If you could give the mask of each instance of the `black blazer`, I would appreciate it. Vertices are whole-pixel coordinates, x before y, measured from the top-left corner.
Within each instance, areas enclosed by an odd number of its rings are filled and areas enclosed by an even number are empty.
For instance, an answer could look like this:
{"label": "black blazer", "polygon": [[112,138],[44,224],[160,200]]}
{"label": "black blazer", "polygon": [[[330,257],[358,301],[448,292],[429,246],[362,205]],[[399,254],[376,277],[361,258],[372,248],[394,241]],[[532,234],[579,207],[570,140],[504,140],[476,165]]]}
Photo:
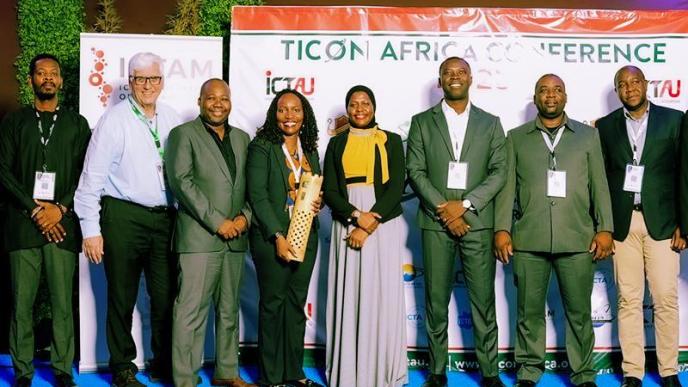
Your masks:
{"label": "black blazer", "polygon": [[[374,174],[374,184],[376,203],[370,210],[381,215],[380,221],[383,223],[398,216],[402,213],[401,201],[405,184],[405,161],[401,138],[398,134],[384,131],[387,136],[385,147],[388,159],[389,179],[384,185],[381,180],[382,173],[381,168],[380,154],[376,146]],[[347,186],[342,162],[342,158],[348,138],[349,129],[330,139],[327,148],[324,161],[324,170],[323,193],[326,204],[331,208],[333,218],[344,224],[352,223],[351,213],[356,209],[348,200]]]}
{"label": "black blazer", "polygon": [[[678,187],[680,154],[679,143],[683,113],[679,111],[650,103],[646,137],[643,150],[639,164],[645,166],[641,191],[641,198],[645,223],[651,237],[656,240],[667,239],[671,237],[678,223],[679,197]],[[596,121],[596,126],[599,130],[612,204],[614,227],[614,239],[622,241],[628,236],[635,193],[623,191],[626,165],[632,162],[632,148],[628,137],[623,107]]]}
{"label": "black blazer", "polygon": [[[248,201],[252,209],[252,227],[249,233],[258,233],[267,244],[276,232],[281,232],[286,236],[290,222],[288,210],[286,203],[289,188],[288,181],[290,170],[286,164],[284,155],[280,144],[274,144],[257,137],[249,143],[246,169]],[[304,153],[311,167],[313,174],[320,174],[319,156],[317,152]],[[318,223],[316,216],[312,227],[317,229]]]}

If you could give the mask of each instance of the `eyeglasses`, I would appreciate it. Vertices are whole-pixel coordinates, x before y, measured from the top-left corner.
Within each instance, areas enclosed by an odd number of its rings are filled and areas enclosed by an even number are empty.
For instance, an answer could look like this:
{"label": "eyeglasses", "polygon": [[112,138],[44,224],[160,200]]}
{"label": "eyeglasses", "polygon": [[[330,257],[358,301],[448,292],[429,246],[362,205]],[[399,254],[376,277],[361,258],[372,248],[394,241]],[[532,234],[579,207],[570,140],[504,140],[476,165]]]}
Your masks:
{"label": "eyeglasses", "polygon": [[162,77],[160,76],[143,77],[141,76],[130,76],[130,80],[133,80],[135,84],[139,85],[143,85],[147,82],[150,82],[151,85],[158,85],[162,82]]}

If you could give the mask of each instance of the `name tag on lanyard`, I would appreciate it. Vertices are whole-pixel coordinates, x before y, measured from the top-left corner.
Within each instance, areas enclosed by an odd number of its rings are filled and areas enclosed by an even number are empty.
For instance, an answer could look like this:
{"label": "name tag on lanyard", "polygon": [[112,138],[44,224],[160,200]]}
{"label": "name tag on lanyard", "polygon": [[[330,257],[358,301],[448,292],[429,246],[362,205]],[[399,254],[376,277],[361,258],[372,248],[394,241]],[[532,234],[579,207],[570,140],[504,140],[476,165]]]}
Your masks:
{"label": "name tag on lanyard", "polygon": [[54,200],[56,177],[56,173],[51,172],[35,171],[35,177],[33,193],[33,198],[40,200],[47,200],[51,201]]}
{"label": "name tag on lanyard", "polygon": [[552,158],[552,165],[547,171],[547,197],[553,197],[566,198],[566,171],[556,170],[557,166],[555,151],[556,147],[560,141],[565,129],[563,126],[558,129],[558,132],[553,142],[552,142],[547,134],[543,132],[541,132],[545,144],[549,150]]}
{"label": "name tag on lanyard", "polygon": [[448,166],[447,189],[460,189],[465,190],[467,187],[467,182],[468,162],[462,162],[450,161]]}
{"label": "name tag on lanyard", "polygon": [[644,166],[638,165],[627,164],[626,169],[623,190],[628,192],[639,193],[641,192],[644,172]]}

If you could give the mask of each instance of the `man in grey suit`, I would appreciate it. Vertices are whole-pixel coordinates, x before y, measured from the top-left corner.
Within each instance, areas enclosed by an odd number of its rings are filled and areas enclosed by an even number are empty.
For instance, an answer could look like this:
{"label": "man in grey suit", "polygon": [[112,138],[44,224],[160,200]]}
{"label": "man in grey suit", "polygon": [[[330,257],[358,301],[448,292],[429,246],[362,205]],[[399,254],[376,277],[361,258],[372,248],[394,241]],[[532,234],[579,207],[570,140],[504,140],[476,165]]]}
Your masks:
{"label": "man in grey suit", "polygon": [[216,365],[212,385],[242,387],[251,386],[239,377],[238,355],[239,333],[239,289],[244,263],[244,256],[248,246],[246,232],[250,221],[251,213],[245,199],[245,177],[244,173],[249,136],[243,131],[228,124],[227,119],[231,109],[229,85],[219,79],[210,79],[202,85],[199,99],[200,117],[175,128],[170,132],[165,159],[166,172],[169,185],[179,204],[174,240],[175,251],[179,253],[179,292],[174,306],[172,356],[174,382],[177,387],[197,386],[198,372],[202,365],[203,347],[209,306],[212,298],[215,308],[215,326]]}
{"label": "man in grey suit", "polygon": [[491,251],[494,219],[494,198],[506,181],[506,154],[504,149],[505,137],[499,118],[471,104],[468,93],[472,80],[470,65],[463,58],[451,57],[440,64],[438,86],[443,89],[444,99],[440,103],[412,118],[407,145],[407,167],[412,187],[420,199],[417,221],[422,231],[423,257],[425,279],[426,326],[430,351],[430,375],[423,387],[442,387],[447,385],[446,370],[448,359],[448,307],[453,286],[455,262],[457,251],[461,257],[470,303],[476,353],[482,376],[481,387],[503,387],[498,374],[497,355],[497,330],[494,287],[496,261]]}

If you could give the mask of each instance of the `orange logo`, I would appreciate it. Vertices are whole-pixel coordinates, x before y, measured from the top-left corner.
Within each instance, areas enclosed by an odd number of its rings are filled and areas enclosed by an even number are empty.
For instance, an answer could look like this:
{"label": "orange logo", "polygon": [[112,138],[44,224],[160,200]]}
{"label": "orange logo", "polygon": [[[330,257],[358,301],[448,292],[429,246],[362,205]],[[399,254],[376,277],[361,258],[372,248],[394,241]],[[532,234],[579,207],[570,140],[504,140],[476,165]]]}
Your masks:
{"label": "orange logo", "polygon": [[109,99],[114,88],[104,80],[104,70],[108,65],[105,59],[103,50],[98,50],[95,48],[90,48],[94,57],[94,63],[89,76],[88,81],[91,86],[98,87],[99,91],[98,99],[103,106],[106,107]]}

